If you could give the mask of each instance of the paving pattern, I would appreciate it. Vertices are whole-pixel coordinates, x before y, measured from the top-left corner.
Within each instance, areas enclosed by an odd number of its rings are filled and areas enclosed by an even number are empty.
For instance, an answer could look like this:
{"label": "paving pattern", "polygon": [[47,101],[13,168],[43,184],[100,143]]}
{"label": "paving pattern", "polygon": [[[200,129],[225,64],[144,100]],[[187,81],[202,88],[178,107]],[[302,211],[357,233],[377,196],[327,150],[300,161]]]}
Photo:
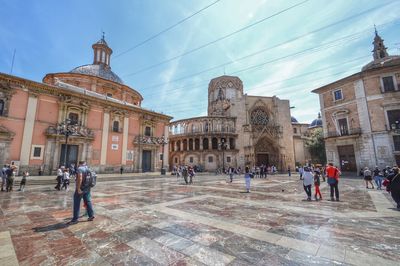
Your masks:
{"label": "paving pattern", "polygon": [[253,179],[251,193],[244,193],[244,178],[236,177],[233,183],[227,183],[224,176],[203,175],[196,177],[193,185],[185,185],[174,177],[135,177],[131,179],[100,182],[92,192],[96,218],[93,222],[87,222],[83,216],[78,224],[68,226],[64,224],[71,218],[72,206],[72,191],[56,191],[50,186],[28,186],[24,192],[0,193],[0,265],[7,265],[305,265],[400,265],[400,215],[386,191],[366,190],[361,180],[343,178],[340,183],[341,202],[330,202],[326,182],[320,187],[325,200],[306,202],[301,181],[295,176],[289,177],[281,175],[270,176],[266,179]]}

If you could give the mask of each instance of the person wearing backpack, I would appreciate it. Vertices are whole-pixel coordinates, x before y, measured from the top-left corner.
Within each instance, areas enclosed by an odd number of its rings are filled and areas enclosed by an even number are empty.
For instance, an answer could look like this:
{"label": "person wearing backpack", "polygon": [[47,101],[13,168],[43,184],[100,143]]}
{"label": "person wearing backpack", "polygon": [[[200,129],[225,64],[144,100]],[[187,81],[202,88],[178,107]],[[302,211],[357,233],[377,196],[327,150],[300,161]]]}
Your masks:
{"label": "person wearing backpack", "polygon": [[89,181],[88,183],[88,179],[91,178],[91,172],[84,161],[80,161],[79,166],[77,170],[77,174],[76,178],[75,189],[73,200],[73,219],[66,224],[70,225],[78,223],[79,213],[81,200],[83,197],[84,203],[87,207],[88,217],[89,215],[88,221],[93,221],[95,217],[90,195],[91,186]]}

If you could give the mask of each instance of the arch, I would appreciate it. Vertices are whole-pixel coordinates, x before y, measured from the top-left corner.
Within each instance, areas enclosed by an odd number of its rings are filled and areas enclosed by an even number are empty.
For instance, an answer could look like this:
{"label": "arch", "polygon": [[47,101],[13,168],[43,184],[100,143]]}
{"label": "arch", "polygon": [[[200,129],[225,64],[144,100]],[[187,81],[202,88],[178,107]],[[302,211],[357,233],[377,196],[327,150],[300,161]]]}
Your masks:
{"label": "arch", "polygon": [[3,99],[0,99],[0,116],[2,116],[4,112],[5,103]]}
{"label": "arch", "polygon": [[183,151],[187,151],[187,144],[188,144],[186,139],[184,139],[183,142]]}
{"label": "arch", "polygon": [[212,137],[212,148],[213,150],[217,150],[218,148],[218,139],[214,137],[213,139]]}
{"label": "arch", "polygon": [[193,149],[193,140],[191,137],[189,140],[189,150],[192,151]]}
{"label": "arch", "polygon": [[269,118],[268,112],[261,107],[257,107],[251,111],[250,118],[250,123],[253,125],[267,125],[270,119]]}
{"label": "arch", "polygon": [[203,150],[208,150],[209,148],[209,142],[208,138],[204,138],[203,141]]}
{"label": "arch", "polygon": [[115,132],[119,132],[120,131],[119,128],[119,121],[113,121],[112,131]]}
{"label": "arch", "polygon": [[200,139],[196,138],[194,142],[194,146],[195,144],[194,149],[195,150],[200,150]]}
{"label": "arch", "polygon": [[177,151],[181,151],[181,141],[179,140],[177,141],[176,142]]}

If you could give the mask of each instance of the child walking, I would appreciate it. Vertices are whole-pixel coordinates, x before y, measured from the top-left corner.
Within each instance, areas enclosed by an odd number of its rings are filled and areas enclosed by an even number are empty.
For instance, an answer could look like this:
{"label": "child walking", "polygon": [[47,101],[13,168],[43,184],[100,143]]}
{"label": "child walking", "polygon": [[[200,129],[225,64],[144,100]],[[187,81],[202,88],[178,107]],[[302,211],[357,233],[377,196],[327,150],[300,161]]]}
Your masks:
{"label": "child walking", "polygon": [[318,199],[317,195],[319,195],[319,200],[322,200],[322,196],[320,190],[320,176],[319,171],[316,170],[314,174],[314,178],[315,194],[315,200],[318,201]]}

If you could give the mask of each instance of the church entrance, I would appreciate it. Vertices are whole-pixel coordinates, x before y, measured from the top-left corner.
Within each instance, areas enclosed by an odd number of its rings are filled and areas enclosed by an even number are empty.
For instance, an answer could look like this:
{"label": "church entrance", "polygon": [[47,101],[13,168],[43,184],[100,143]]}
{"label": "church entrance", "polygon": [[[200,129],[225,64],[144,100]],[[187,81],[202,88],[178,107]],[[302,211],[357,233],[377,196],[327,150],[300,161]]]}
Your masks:
{"label": "church entrance", "polygon": [[260,166],[261,165],[269,165],[269,154],[265,153],[258,153],[256,159],[256,165]]}
{"label": "church entrance", "polygon": [[66,162],[65,166],[69,168],[72,165],[70,164],[74,164],[77,165],[78,161],[78,156],[79,146],[77,145],[67,145],[67,149],[65,144],[62,144],[61,147],[61,152],[60,161],[59,165],[64,165],[65,160]]}
{"label": "church entrance", "polygon": [[262,165],[262,164],[270,166],[275,165],[275,166],[279,166],[279,149],[276,144],[267,137],[265,136],[258,140],[257,143],[254,148],[255,152],[255,163],[258,165]]}
{"label": "church entrance", "polygon": [[151,151],[149,150],[143,150],[142,153],[142,172],[150,172],[151,170]]}

